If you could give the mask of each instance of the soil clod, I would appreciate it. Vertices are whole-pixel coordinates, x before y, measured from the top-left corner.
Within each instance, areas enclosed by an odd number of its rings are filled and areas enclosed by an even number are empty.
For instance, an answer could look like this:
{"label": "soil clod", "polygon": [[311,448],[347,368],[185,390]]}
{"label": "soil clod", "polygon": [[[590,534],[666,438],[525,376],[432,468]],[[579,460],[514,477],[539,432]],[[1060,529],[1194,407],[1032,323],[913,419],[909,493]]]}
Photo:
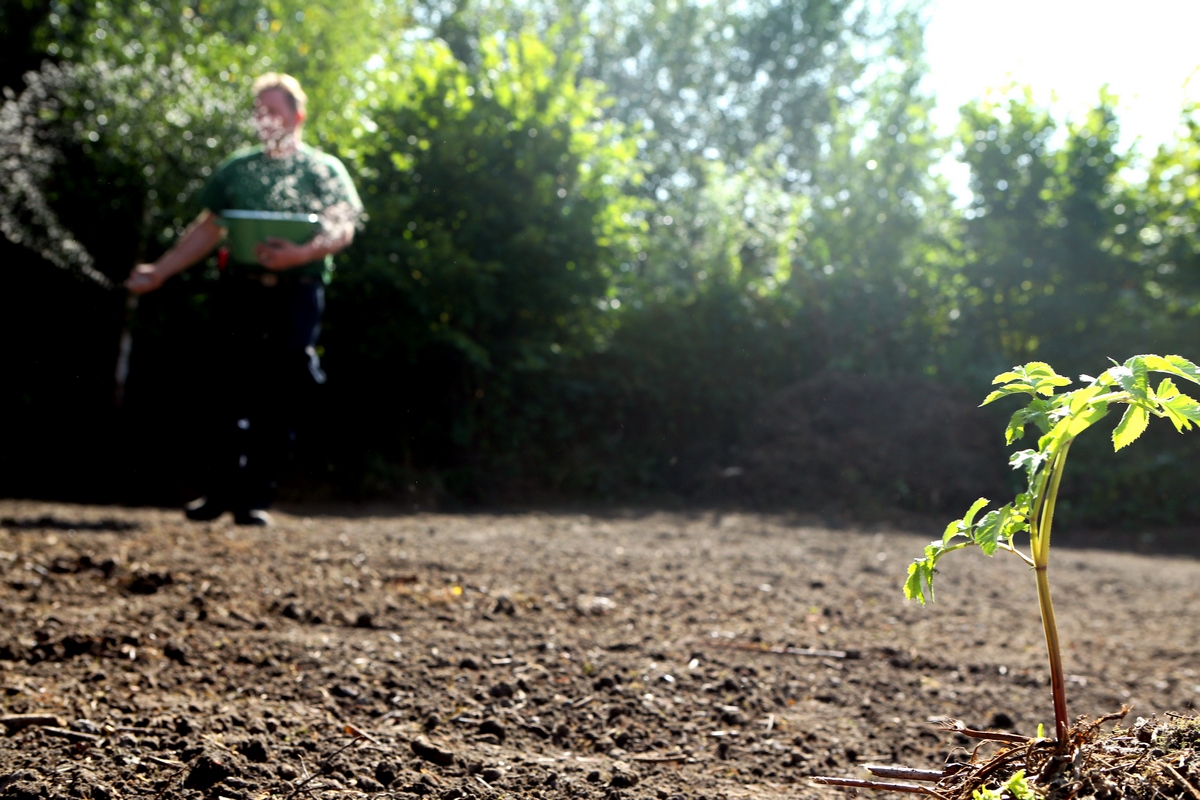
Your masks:
{"label": "soil clod", "polygon": [[451,766],[455,760],[455,756],[453,752],[434,745],[422,737],[412,741],[411,748],[414,754],[427,761],[442,766]]}

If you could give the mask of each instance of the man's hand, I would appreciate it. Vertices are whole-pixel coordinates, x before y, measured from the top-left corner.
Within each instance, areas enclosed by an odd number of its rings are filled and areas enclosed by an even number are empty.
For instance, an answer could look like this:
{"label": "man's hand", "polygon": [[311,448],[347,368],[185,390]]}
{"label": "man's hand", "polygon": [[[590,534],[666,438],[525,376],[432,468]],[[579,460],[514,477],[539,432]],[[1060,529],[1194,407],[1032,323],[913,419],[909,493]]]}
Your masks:
{"label": "man's hand", "polygon": [[316,260],[309,244],[299,245],[288,240],[276,237],[270,237],[255,245],[255,254],[259,264],[269,270],[276,271],[283,271]]}
{"label": "man's hand", "polygon": [[136,265],[124,283],[127,289],[136,296],[156,290],[170,277],[186,269],[206,256],[219,242],[223,232],[215,215],[206,208],[194,221],[176,244],[154,263]]}
{"label": "man's hand", "polygon": [[136,295],[141,295],[158,289],[163,283],[166,277],[159,272],[155,264],[139,264],[133,269],[124,283],[125,287],[132,293]]}

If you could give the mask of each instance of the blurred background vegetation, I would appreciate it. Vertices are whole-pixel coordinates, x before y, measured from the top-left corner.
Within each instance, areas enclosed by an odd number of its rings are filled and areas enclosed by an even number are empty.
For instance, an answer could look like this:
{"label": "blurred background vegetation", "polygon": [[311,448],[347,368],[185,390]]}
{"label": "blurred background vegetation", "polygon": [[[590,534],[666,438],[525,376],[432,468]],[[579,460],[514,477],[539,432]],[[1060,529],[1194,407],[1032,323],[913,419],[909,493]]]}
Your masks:
{"label": "blurred background vegetation", "polygon": [[[920,8],[832,0],[713,2],[697,0],[343,0],[337,4],[300,0],[10,0],[0,7],[0,157],[6,165],[1,332],[7,350],[0,494],[100,501],[178,503],[195,489],[197,386],[215,378],[202,332],[215,266],[193,268],[127,314],[123,292],[51,263],[69,261],[45,221],[51,213],[114,282],[170,245],[195,214],[194,193],[222,156],[248,140],[249,81],[266,70],[294,73],[311,96],[306,138],[347,162],[370,216],[352,248],[339,256],[321,344],[330,382],[315,394],[287,490],[292,499],[394,501],[414,506],[579,501],[722,503],[860,513],[957,511],[977,495],[1007,491],[1001,437],[1006,410],[975,410],[996,372],[1038,358],[1072,376],[1143,351],[1194,357],[1200,298],[1200,113],[1181,108],[1189,134],[1146,155],[1120,151],[1114,99],[1101,93],[1086,120],[1057,121],[1019,88],[964,107],[957,142],[971,173],[972,199],[958,204],[934,168],[956,142],[933,131],[924,75]],[[1177,522],[1200,519],[1200,496],[1192,490],[1200,442],[1156,431],[1118,458],[1099,440],[1076,447],[1063,512],[1078,523]],[[123,402],[114,402],[114,368],[121,331],[128,323],[135,344]]]}

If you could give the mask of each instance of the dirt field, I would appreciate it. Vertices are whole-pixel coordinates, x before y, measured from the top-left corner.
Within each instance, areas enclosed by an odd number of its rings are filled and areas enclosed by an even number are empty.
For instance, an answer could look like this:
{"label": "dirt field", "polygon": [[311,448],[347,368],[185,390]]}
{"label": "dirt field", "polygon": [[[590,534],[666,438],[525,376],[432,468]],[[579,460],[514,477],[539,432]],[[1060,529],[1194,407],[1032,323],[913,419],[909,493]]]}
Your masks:
{"label": "dirt field", "polygon": [[[5,731],[0,731],[0,798],[256,798],[279,797],[582,798],[667,800],[839,797],[845,790],[812,786],[813,774],[862,776],[863,762],[932,767],[965,755],[966,740],[929,723],[936,715],[1029,734],[1053,719],[1032,577],[1017,559],[962,553],[947,557],[932,607],[905,603],[900,588],[906,565],[946,522],[833,527],[799,519],[705,513],[446,515],[282,515],[268,531],[184,522],[177,512],[0,501],[0,670]],[[1132,704],[1131,717],[1192,711],[1200,696],[1200,545],[1186,531],[1064,536],[1052,566],[1073,714],[1099,715]]]}

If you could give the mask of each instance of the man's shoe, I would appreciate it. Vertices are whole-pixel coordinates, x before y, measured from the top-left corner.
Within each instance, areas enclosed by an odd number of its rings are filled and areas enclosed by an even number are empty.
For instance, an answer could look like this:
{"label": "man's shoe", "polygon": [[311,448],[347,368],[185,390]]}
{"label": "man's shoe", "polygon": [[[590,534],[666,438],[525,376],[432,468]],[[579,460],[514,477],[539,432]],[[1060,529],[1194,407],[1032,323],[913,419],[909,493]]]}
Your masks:
{"label": "man's shoe", "polygon": [[184,510],[186,518],[193,521],[211,521],[216,519],[228,510],[228,505],[216,498],[202,497],[186,505]]}
{"label": "man's shoe", "polygon": [[236,525],[245,526],[250,526],[265,527],[273,524],[273,520],[270,514],[266,510],[260,509],[241,509],[234,512],[234,521]]}

